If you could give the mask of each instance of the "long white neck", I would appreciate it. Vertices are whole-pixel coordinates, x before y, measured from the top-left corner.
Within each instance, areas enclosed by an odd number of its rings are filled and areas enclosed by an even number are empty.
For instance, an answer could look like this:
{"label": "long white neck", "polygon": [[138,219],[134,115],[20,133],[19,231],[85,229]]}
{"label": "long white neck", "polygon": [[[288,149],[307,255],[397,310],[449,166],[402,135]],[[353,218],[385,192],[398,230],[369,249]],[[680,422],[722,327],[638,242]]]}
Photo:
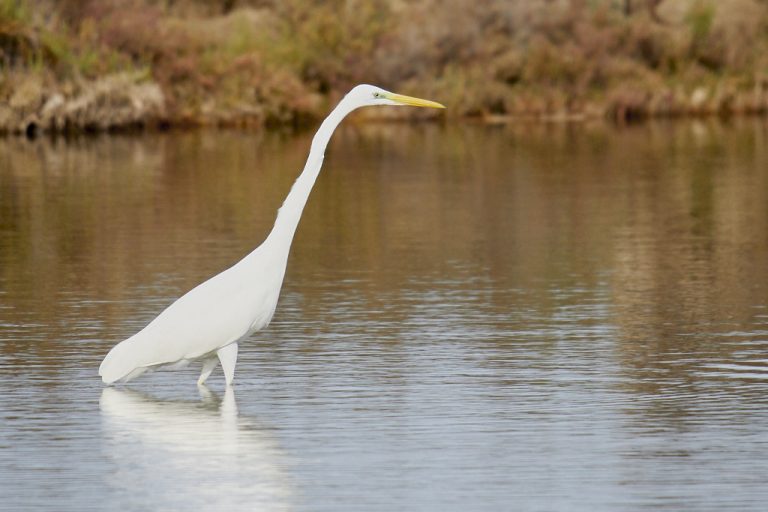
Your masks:
{"label": "long white neck", "polygon": [[356,106],[344,98],[323,122],[314,137],[306,164],[302,172],[295,182],[279,211],[273,228],[264,243],[287,253],[289,249],[308,198],[322,166],[325,150],[334,131],[339,124]]}

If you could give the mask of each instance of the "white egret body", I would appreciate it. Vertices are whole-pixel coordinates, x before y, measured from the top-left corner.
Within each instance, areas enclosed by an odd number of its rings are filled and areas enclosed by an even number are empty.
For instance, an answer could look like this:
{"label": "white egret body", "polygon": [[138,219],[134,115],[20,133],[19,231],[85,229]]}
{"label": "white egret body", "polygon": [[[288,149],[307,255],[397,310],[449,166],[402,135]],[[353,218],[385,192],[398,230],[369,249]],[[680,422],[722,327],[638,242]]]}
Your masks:
{"label": "white egret body", "polygon": [[268,325],[275,311],[286,267],[290,247],[305,204],[322,166],[325,150],[332,134],[344,117],[357,108],[372,105],[408,105],[437,108],[445,108],[437,103],[392,93],[371,85],[359,85],[352,89],[323,122],[313,139],[309,155],[303,171],[297,179],[279,211],[273,228],[263,243],[236,264],[199,285],[175,301],[139,332],[112,348],[101,364],[99,374],[106,384],[131,380],[148,370],[163,367],[180,368],[194,361],[202,361],[203,367],[198,383],[202,385],[220,360],[228,386],[232,384],[238,349],[238,342]]}

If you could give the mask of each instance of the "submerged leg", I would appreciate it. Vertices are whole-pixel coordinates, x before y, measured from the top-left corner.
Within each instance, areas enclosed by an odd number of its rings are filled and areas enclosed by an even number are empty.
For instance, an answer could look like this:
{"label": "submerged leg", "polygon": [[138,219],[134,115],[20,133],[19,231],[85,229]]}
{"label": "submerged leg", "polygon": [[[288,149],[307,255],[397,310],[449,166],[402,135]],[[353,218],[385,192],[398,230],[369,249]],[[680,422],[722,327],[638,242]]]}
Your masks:
{"label": "submerged leg", "polygon": [[202,371],[197,383],[199,386],[204,384],[207,379],[210,375],[213,370],[216,366],[218,361],[214,356],[210,358],[203,361]]}
{"label": "submerged leg", "polygon": [[198,392],[201,399],[201,403],[208,404],[218,405],[219,401],[217,396],[211,392],[211,390],[204,384],[200,384],[198,387]]}
{"label": "submerged leg", "polygon": [[234,375],[234,372],[237,358],[238,348],[237,343],[233,343],[218,350],[217,354],[222,366],[225,376],[227,386],[231,386]]}

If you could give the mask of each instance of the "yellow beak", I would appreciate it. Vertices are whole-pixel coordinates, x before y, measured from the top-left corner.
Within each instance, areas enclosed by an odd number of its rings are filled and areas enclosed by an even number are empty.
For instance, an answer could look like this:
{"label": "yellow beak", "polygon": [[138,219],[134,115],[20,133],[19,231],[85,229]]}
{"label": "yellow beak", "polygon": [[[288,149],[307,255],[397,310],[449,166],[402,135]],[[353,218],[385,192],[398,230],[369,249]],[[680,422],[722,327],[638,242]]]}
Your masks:
{"label": "yellow beak", "polygon": [[441,104],[436,102],[403,95],[392,93],[387,93],[386,98],[392,101],[405,105],[415,106],[419,107],[438,108],[442,109],[447,108]]}

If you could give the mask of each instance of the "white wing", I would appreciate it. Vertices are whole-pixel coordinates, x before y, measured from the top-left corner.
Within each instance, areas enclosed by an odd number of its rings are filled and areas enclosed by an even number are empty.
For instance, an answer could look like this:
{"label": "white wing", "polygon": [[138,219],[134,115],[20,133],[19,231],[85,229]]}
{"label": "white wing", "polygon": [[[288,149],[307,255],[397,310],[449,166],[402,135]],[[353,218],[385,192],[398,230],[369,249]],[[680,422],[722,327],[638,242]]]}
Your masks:
{"label": "white wing", "polygon": [[264,252],[257,249],[239,263],[199,285],[175,301],[143,329],[114,347],[105,358],[98,371],[105,383],[112,383],[128,376],[133,370],[169,364],[185,360],[196,360],[234,342],[267,325],[275,310],[285,268],[284,265],[267,264]]}

